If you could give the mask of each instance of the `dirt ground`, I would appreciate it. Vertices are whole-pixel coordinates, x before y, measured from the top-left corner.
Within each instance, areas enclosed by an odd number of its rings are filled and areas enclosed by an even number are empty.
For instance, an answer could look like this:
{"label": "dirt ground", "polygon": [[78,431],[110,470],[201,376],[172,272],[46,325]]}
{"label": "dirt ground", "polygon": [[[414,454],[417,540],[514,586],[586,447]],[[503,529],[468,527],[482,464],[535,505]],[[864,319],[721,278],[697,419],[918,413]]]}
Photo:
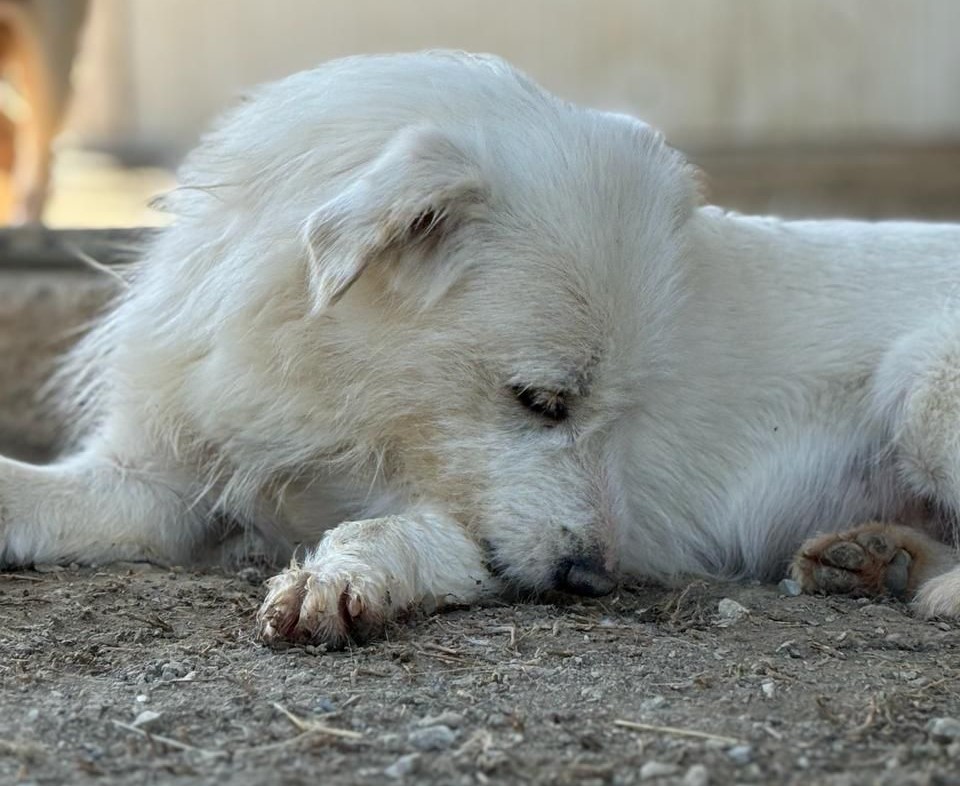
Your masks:
{"label": "dirt ground", "polygon": [[[936,719],[960,719],[960,623],[916,620],[902,604],[832,597],[787,597],[772,586],[713,585],[697,581],[677,589],[631,588],[595,602],[553,597],[553,601],[466,609],[406,621],[389,629],[387,640],[331,654],[306,647],[271,652],[251,636],[264,576],[252,567],[229,575],[126,565],[97,570],[72,568],[1,574],[0,585],[0,783],[45,784],[381,784],[385,783],[682,784],[960,784],[960,723]],[[719,602],[727,597],[745,606],[721,616]]]}

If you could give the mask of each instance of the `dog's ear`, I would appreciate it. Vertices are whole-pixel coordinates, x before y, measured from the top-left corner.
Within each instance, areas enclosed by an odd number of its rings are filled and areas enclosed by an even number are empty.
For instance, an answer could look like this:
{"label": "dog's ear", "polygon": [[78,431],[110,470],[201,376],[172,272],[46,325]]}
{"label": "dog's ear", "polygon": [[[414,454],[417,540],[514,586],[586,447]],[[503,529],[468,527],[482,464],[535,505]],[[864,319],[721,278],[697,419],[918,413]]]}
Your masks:
{"label": "dog's ear", "polygon": [[456,143],[437,129],[417,127],[400,131],[376,159],[358,174],[343,191],[315,211],[303,226],[309,261],[308,278],[313,310],[317,312],[336,303],[370,264],[392,252],[401,252],[416,245],[427,247],[438,242],[459,224],[471,216],[484,200],[486,188],[477,163]]}

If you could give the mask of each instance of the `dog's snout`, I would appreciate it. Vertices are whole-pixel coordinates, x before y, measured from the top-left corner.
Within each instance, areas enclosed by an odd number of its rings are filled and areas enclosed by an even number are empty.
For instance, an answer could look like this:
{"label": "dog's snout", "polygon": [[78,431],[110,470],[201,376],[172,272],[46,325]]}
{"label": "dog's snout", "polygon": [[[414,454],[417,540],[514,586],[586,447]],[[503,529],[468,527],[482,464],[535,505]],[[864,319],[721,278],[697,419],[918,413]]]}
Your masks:
{"label": "dog's snout", "polygon": [[606,569],[600,557],[577,557],[563,560],[558,567],[555,576],[555,587],[562,591],[584,596],[597,597],[608,594],[616,587],[616,582]]}

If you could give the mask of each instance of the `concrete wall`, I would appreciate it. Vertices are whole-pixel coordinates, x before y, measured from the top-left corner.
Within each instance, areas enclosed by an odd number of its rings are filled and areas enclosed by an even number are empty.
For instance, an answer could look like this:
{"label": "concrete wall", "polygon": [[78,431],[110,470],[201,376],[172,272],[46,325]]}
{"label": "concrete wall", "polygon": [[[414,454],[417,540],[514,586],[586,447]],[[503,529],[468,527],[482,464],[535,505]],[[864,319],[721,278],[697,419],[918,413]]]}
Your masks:
{"label": "concrete wall", "polygon": [[95,0],[86,57],[78,74],[78,99],[72,127],[85,140],[171,152],[189,147],[210,117],[246,86],[344,54],[444,46],[496,52],[516,62],[549,87],[570,98],[641,114],[683,144],[702,147],[747,143],[787,144],[858,140],[911,142],[960,138],[960,3],[955,0],[496,0],[352,0],[343,3],[296,0]]}

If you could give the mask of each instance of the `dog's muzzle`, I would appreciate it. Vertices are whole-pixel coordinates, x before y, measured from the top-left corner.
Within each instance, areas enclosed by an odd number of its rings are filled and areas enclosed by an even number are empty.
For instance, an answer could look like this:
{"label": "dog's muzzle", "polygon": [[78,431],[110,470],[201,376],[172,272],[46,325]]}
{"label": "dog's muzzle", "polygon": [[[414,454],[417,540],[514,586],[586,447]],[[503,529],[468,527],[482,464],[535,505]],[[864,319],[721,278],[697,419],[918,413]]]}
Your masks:
{"label": "dog's muzzle", "polygon": [[616,587],[616,582],[606,569],[600,557],[576,557],[563,560],[559,565],[555,573],[554,583],[557,590],[583,596],[597,597],[609,594]]}

